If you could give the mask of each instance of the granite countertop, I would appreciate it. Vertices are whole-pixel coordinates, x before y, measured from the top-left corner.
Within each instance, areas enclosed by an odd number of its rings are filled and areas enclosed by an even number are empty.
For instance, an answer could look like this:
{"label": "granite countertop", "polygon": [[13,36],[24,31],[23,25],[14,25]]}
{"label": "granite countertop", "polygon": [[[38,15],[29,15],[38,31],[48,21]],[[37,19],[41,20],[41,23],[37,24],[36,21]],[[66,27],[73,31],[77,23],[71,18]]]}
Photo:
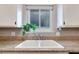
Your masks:
{"label": "granite countertop", "polygon": [[[0,40],[0,52],[8,52],[6,51],[11,52],[31,52],[35,51],[36,52],[37,51],[42,52],[40,51],[45,52],[45,51],[50,52],[79,52],[79,38],[77,39],[70,39],[72,38],[71,36],[68,40],[67,38],[65,39],[56,39],[54,40],[63,46],[65,47],[63,48],[53,48],[49,49],[49,48],[46,49],[42,48],[44,49],[39,48],[41,49],[37,49],[33,48],[35,49],[25,48],[14,48],[15,46],[24,41],[25,40],[21,40],[21,39],[17,37],[17,39],[16,40],[12,39],[14,40]],[[9,39],[15,38],[13,37]],[[77,38],[77,37],[76,36],[76,38]],[[19,41],[19,39],[20,39],[20,40]]]}

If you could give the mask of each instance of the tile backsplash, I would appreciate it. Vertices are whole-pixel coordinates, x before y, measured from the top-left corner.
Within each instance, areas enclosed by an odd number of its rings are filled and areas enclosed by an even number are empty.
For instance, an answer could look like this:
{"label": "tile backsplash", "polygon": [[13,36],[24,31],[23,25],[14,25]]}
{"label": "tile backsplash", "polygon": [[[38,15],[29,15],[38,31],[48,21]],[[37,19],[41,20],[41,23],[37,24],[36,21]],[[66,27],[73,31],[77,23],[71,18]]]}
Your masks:
{"label": "tile backsplash", "polygon": [[79,36],[79,28],[74,28],[70,29],[64,29],[61,31],[61,35],[69,35],[67,36],[71,35],[75,36]]}
{"label": "tile backsplash", "polygon": [[[16,36],[21,35],[21,29],[6,29],[8,28],[4,29],[1,28],[0,31],[0,36],[11,36],[18,35]],[[14,34],[14,32],[15,32],[15,33]]]}
{"label": "tile backsplash", "polygon": [[[61,30],[59,33],[57,32],[53,32],[45,33],[47,32],[43,33],[39,33],[42,35],[48,36],[53,35],[60,35],[58,34],[62,35],[70,35],[79,36],[79,29],[65,29]],[[9,36],[14,35],[12,36],[16,35],[17,36],[21,36],[22,34],[22,33],[21,29],[0,29],[0,36]],[[29,36],[33,35],[33,33],[29,34],[29,32],[28,35],[31,35]],[[13,33],[12,34],[12,32],[13,32]],[[14,34],[14,32],[15,32],[15,33]]]}

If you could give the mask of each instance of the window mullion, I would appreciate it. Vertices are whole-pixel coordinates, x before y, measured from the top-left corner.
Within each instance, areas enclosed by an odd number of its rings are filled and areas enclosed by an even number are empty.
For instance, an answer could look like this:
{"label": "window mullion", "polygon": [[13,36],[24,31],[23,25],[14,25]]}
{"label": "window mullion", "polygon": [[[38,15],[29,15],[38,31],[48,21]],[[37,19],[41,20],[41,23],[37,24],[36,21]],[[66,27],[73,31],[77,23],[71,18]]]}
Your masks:
{"label": "window mullion", "polygon": [[41,26],[41,13],[39,8],[39,29]]}
{"label": "window mullion", "polygon": [[31,23],[30,17],[31,15],[30,16],[31,10],[31,9],[27,12],[29,12],[28,19],[29,19],[28,23]]}

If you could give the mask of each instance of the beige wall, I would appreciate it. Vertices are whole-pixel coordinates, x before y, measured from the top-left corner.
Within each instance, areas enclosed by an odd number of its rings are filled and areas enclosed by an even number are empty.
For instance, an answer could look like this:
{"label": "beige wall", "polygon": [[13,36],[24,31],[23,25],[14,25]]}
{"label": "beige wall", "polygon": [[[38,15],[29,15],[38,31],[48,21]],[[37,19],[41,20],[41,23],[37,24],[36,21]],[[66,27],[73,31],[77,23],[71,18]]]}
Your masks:
{"label": "beige wall", "polygon": [[2,4],[0,6],[0,28],[2,26],[6,27],[4,26],[9,26],[7,27],[12,26],[16,26],[15,23],[17,16],[16,18],[17,14],[17,6],[15,5]]}
{"label": "beige wall", "polygon": [[75,25],[79,26],[79,4],[65,4],[67,5],[63,5],[63,18],[64,16],[65,25],[69,25],[68,26],[70,25],[75,26]]}
{"label": "beige wall", "polygon": [[[21,29],[11,29],[7,28],[9,29],[5,28],[1,28],[0,31],[0,35],[6,35],[4,36],[8,35],[6,36],[11,35],[12,32],[15,32],[15,35],[21,35],[22,34]],[[53,9],[52,14],[53,12],[52,17],[53,15],[52,19],[52,23],[53,25],[52,28],[53,33],[54,31],[53,36],[55,34],[56,30],[56,5],[55,5],[51,7],[53,7]],[[27,21],[26,17],[27,19],[26,14],[25,10],[26,10],[24,6],[23,9],[23,22],[27,22]],[[11,8],[10,10],[12,10]],[[2,6],[3,6],[3,5],[2,4]],[[14,9],[13,8],[13,10],[14,10]],[[1,20],[1,22],[2,22],[2,21]],[[50,34],[50,33],[49,32],[49,34]]]}
{"label": "beige wall", "polygon": [[21,35],[21,29],[15,29],[17,28],[14,29],[9,28],[11,29],[8,28],[1,28],[2,27],[7,27],[5,26],[10,27],[16,27],[18,25],[15,25],[15,21],[17,20],[17,5],[15,4],[0,4],[0,36],[1,35],[7,36],[5,35],[9,36],[7,35],[13,35],[12,32],[15,32],[15,35]]}
{"label": "beige wall", "polygon": [[[75,25],[79,26],[79,4],[67,4],[62,6],[65,8],[63,8],[64,12],[63,11],[64,15],[63,14],[64,18],[64,19],[66,23],[66,25],[69,25],[73,27]],[[61,35],[78,35],[79,37],[79,28],[73,28],[71,29],[64,29],[61,31]]]}
{"label": "beige wall", "polygon": [[[21,35],[21,29],[2,29],[0,28],[0,35],[11,35],[11,32],[15,32],[15,35]],[[60,31],[61,35],[79,35],[79,29],[64,29],[62,31]],[[53,26],[52,26],[54,33],[50,35],[55,35],[55,32],[58,31],[56,30],[56,26],[57,26],[57,20],[56,19],[57,16],[56,15],[58,14],[56,13],[56,5],[54,6],[54,9],[53,9],[53,19],[52,20],[53,20],[53,23],[52,22]],[[69,13],[68,12],[69,12],[68,10],[64,11],[65,13],[64,14],[68,15]],[[64,5],[65,7],[64,9],[68,8],[67,6],[69,6],[69,5]],[[23,16],[23,19],[25,19],[26,16],[25,15]],[[67,19],[65,15],[64,18]],[[24,15],[25,11],[23,12]],[[72,9],[71,7],[70,9]],[[25,20],[23,20],[25,22]],[[75,10],[75,11],[77,11]],[[73,6],[73,5],[72,5]],[[24,9],[23,10],[24,10]],[[68,12],[67,11],[68,11]],[[67,12],[67,13],[66,12]],[[68,14],[67,13],[68,13]],[[48,34],[47,35],[48,35]]]}

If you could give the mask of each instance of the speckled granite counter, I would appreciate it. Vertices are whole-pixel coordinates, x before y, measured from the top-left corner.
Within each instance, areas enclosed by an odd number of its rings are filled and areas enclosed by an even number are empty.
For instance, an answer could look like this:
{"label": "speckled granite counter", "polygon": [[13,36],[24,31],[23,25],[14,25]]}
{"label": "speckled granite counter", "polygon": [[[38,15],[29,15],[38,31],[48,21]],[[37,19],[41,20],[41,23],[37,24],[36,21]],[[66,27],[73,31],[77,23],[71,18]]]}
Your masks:
{"label": "speckled granite counter", "polygon": [[[64,48],[51,48],[51,49],[44,49],[44,48],[42,49],[40,48],[40,49],[29,49],[29,48],[14,48],[16,45],[18,45],[19,43],[23,42],[24,40],[21,39],[17,37],[16,41],[14,38],[13,40],[0,40],[0,52],[28,52],[29,53],[29,52],[32,52],[33,53],[33,52],[41,52],[42,53],[42,52],[49,52],[49,53],[52,53],[52,52],[77,52],[78,53],[79,52],[79,38],[76,37],[76,38],[73,39],[73,37],[71,37],[69,39],[66,39],[66,38],[64,39],[64,36],[63,39],[55,39],[56,42],[57,42],[63,46],[64,46]],[[55,37],[54,37],[55,38]],[[11,38],[10,39],[11,39]],[[53,39],[53,38],[52,38]],[[72,38],[72,39],[71,39]],[[76,38],[77,38],[77,39]]]}

